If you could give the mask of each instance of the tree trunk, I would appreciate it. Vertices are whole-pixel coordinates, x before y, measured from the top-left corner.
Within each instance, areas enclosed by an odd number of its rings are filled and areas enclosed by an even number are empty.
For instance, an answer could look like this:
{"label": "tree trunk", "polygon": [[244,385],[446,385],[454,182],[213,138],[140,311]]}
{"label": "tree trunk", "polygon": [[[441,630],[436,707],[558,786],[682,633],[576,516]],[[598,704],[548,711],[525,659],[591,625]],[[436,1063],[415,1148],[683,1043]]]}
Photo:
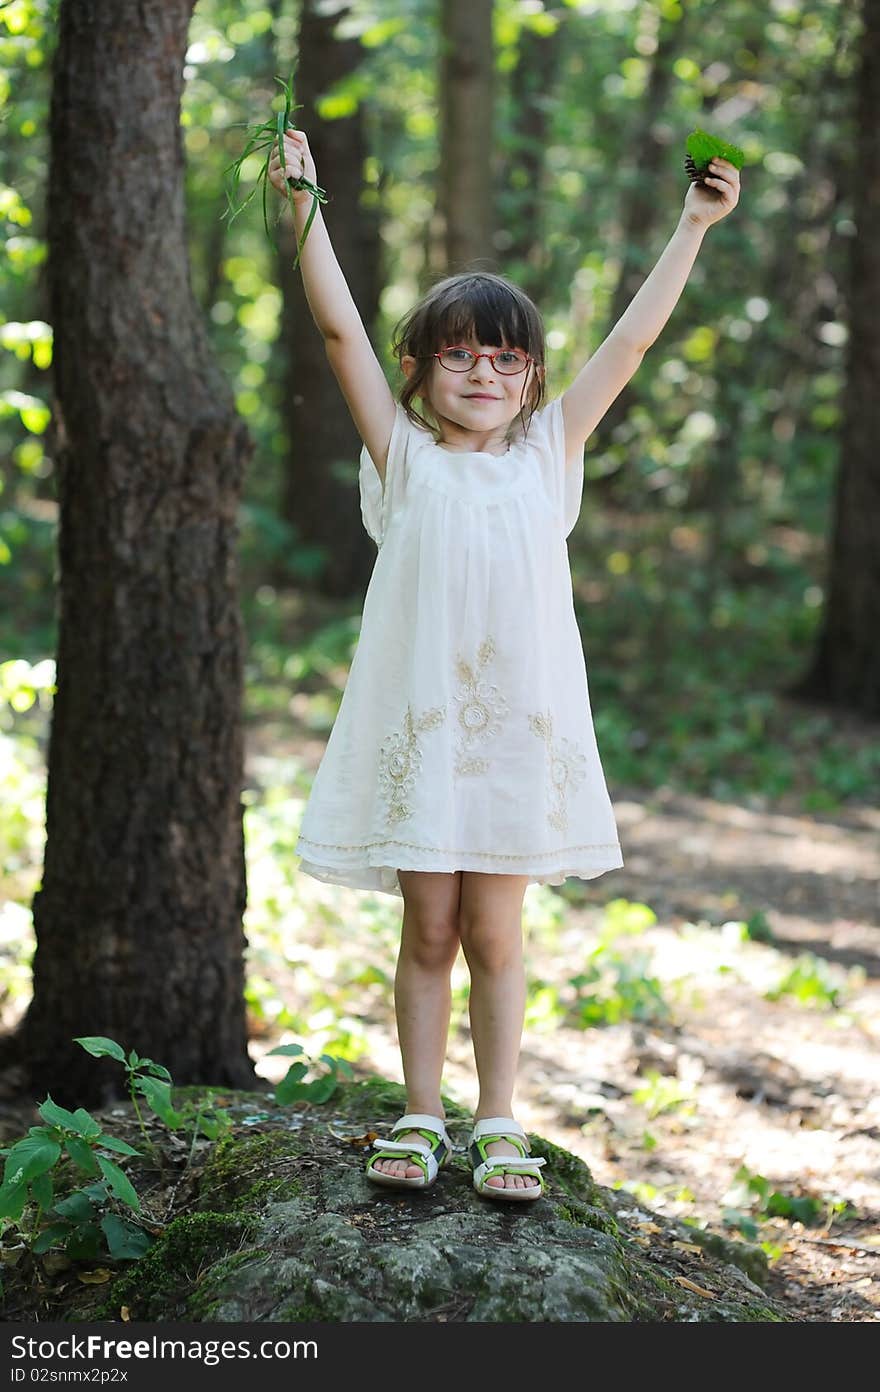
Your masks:
{"label": "tree trunk", "polygon": [[124,1078],[118,1065],[95,1061],[70,1041],[82,1034],[107,1035],[168,1067],[176,1083],[246,1085],[254,1079],[246,1045],[242,916],[246,899],[241,800],[243,644],[237,589],[237,515],[243,470],[253,446],[214,363],[191,289],[186,249],[179,109],[191,0],[145,6],[135,1],[62,3],[53,75],[48,210],[49,273],[54,345],[55,433],[59,505],[59,625],[57,683],[49,747],[46,849],[41,887],[34,898],[34,995],[18,1040],[32,1087],[70,1106],[120,1094]]}
{"label": "tree trunk", "polygon": [[[667,160],[666,141],[658,135],[658,129],[669,106],[670,92],[675,80],[674,63],[686,35],[688,11],[671,11],[669,21],[658,20],[660,30],[646,91],[631,135],[628,189],[623,199],[620,242],[623,258],[606,327],[606,335],[612,330],[650,272],[650,248],[657,221],[658,209],[664,202],[656,196]],[[614,430],[624,419],[632,402],[632,389],[628,384],[612,403],[593,435],[589,452],[599,455],[611,446]],[[600,489],[608,499],[617,489],[611,475],[597,481]],[[682,201],[685,190],[682,156],[677,167],[682,169]]]}
{"label": "tree trunk", "polygon": [[[282,494],[282,513],[307,544],[326,547],[326,562],[315,584],[324,595],[346,597],[365,588],[375,561],[375,548],[363,528],[358,497],[358,461],[362,443],[327,358],[322,338],[312,319],[299,269],[293,270],[296,252],[295,228],[288,212],[278,227],[279,277],[283,302],[281,332],[285,364],[281,409],[290,447]],[[364,165],[367,152],[364,103],[349,117],[322,121],[315,111],[316,102],[339,80],[355,72],[366,56],[358,38],[338,39],[334,33],[351,11],[346,5],[327,15],[311,0],[304,0],[301,12],[298,61],[294,81],[295,100],[304,107],[293,115],[298,128],[305,130],[315,160],[319,185],[328,191],[328,203],[321,209],[336,255],[368,332],[379,314],[380,248],[377,210],[361,204]]]}
{"label": "tree trunk", "polygon": [[880,521],[880,461],[876,447],[880,432],[880,336],[877,326],[880,321],[880,0],[864,0],[864,27],[858,80],[854,212],[857,234],[852,241],[850,268],[846,386],[844,392],[842,436],[823,626],[811,668],[787,694],[851,708],[870,718],[880,717],[880,652],[875,638],[880,622],[880,547],[877,540]]}
{"label": "tree trunk", "polygon": [[544,174],[551,121],[550,99],[555,89],[562,50],[563,35],[571,31],[559,24],[551,34],[539,34],[525,27],[521,32],[518,57],[510,79],[509,125],[513,149],[503,168],[503,183],[496,193],[502,226],[495,235],[495,244],[504,254],[516,283],[539,305],[549,298],[549,259],[547,255],[542,211],[548,192],[544,186]]}
{"label": "tree trunk", "polygon": [[439,81],[440,128],[440,162],[438,194],[444,220],[447,274],[457,274],[468,269],[494,269],[494,223],[492,163],[493,159],[494,77],[493,0],[442,0],[441,13]]}

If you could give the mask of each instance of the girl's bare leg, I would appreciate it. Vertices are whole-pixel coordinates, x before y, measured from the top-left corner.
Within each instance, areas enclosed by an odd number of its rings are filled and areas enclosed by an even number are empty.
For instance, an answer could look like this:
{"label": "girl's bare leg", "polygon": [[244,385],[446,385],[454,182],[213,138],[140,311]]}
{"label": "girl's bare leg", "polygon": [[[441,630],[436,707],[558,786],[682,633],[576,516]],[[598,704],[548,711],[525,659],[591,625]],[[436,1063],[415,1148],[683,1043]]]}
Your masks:
{"label": "girl's bare leg", "polygon": [[[513,1117],[512,1101],[523,1026],[526,988],[523,959],[522,906],[529,877],[463,871],[459,915],[459,933],[471,976],[469,1011],[480,1093],[474,1120],[496,1116]],[[499,1175],[487,1181],[490,1185],[520,1188],[539,1183],[533,1175]],[[519,1152],[508,1142],[492,1142],[487,1147],[487,1154],[516,1156]]]}
{"label": "girl's bare leg", "polygon": [[[403,928],[395,978],[395,1005],[398,1033],[407,1097],[406,1113],[425,1113],[445,1118],[440,1089],[446,1051],[451,1007],[451,971],[459,948],[458,915],[462,872],[397,871],[404,899]],[[416,1177],[422,1170],[405,1160],[378,1160],[375,1167],[395,1176]],[[420,1134],[408,1132],[398,1135],[395,1140],[425,1142]]]}

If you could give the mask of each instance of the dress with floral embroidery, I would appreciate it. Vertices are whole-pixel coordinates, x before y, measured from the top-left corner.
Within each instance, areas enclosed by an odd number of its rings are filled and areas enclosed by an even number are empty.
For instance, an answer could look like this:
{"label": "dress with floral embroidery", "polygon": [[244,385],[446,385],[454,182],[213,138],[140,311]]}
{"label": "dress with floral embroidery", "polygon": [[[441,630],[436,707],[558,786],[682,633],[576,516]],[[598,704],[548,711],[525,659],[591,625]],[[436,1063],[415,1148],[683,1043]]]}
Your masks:
{"label": "dress with floral embroidery", "polygon": [[397,869],[523,874],[536,883],[560,884],[568,876],[590,879],[623,864],[614,815],[596,744],[582,644],[575,616],[566,539],[580,514],[583,462],[566,467],[561,397],[534,413],[525,436],[520,428],[504,455],[456,451],[438,443],[397,405],[383,485],[365,446],[360,455],[359,486],[363,522],[379,549],[364,604],[360,635],[337,716],[303,814],[296,850],[303,871],[322,881],[401,895]]}

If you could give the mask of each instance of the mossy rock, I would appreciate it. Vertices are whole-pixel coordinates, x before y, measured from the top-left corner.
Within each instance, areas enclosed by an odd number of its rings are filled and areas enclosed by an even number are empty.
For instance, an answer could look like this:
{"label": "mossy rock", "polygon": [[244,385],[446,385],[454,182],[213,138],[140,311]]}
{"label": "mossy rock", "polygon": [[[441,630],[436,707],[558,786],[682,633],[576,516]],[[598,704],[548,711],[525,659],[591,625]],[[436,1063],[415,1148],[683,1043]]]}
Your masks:
{"label": "mossy rock", "polygon": [[[512,1322],[779,1321],[786,1318],[743,1267],[733,1265],[739,1244],[726,1241],[717,1250],[701,1235],[654,1214],[659,1233],[646,1250],[635,1226],[628,1228],[622,1197],[598,1186],[584,1162],[537,1134],[530,1137],[534,1153],[545,1155],[547,1191],[538,1201],[517,1204],[488,1200],[474,1193],[468,1159],[460,1150],[429,1191],[401,1191],[370,1185],[364,1176],[369,1134],[386,1129],[405,1109],[404,1089],[381,1078],[344,1082],[327,1104],[280,1106],[262,1094],[254,1116],[253,1094],[225,1093],[234,1127],[209,1153],[185,1215],[176,1218],[145,1258],[126,1267],[91,1318],[117,1320],[124,1305],[131,1320],[334,1322]],[[465,1145],[471,1115],[449,1101],[446,1118],[456,1145]],[[703,1250],[699,1256],[672,1245],[684,1235]]]}

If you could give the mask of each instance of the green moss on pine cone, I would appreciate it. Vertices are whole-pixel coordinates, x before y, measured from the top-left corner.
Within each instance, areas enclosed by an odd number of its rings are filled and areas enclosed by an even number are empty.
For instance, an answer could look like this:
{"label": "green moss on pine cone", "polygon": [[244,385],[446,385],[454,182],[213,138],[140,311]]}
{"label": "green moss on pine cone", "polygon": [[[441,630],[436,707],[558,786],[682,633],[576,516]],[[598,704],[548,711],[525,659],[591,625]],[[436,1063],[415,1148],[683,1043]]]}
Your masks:
{"label": "green moss on pine cone", "polygon": [[[701,128],[695,128],[688,137],[686,143],[687,154],[684,163],[685,171],[690,182],[699,184],[704,187],[710,161],[714,158],[722,158],[740,170],[745,162],[745,155],[741,148],[712,135]],[[719,192],[710,188],[711,192]]]}

